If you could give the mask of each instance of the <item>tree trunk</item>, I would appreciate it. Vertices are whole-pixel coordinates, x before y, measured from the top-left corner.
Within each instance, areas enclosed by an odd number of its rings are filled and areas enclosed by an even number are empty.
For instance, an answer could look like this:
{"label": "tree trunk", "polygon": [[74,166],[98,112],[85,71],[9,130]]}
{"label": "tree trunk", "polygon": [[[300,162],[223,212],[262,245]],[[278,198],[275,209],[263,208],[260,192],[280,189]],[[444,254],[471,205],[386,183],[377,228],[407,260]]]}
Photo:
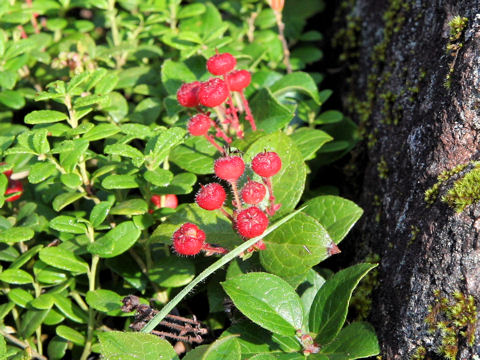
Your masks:
{"label": "tree trunk", "polygon": [[[480,2],[472,0],[431,0],[403,1],[357,0],[349,10],[350,31],[349,40],[356,31],[358,48],[345,45],[350,64],[356,63],[349,84],[352,93],[345,99],[345,112],[357,121],[364,136],[364,155],[366,159],[359,203],[366,211],[358,230],[362,241],[357,246],[359,252],[369,251],[380,255],[379,285],[374,293],[371,320],[376,328],[382,347],[382,359],[443,359],[480,359],[479,326],[475,326],[479,316],[468,306],[470,294],[477,305],[480,300],[480,251],[479,246],[480,204],[476,203],[480,193],[480,183],[475,180],[461,188],[468,194],[450,195],[450,202],[461,201],[474,203],[459,212],[441,199],[458,181],[474,174],[475,162],[480,157]],[[441,172],[453,169],[450,174],[444,174],[445,181],[438,186],[438,197],[431,196],[429,205],[425,200],[425,192],[433,186]],[[429,328],[448,327],[444,333]],[[457,15],[461,16],[450,26],[450,21]],[[435,302],[444,297],[445,306]],[[464,16],[469,23],[461,22]],[[478,339],[471,338],[474,332]]]}

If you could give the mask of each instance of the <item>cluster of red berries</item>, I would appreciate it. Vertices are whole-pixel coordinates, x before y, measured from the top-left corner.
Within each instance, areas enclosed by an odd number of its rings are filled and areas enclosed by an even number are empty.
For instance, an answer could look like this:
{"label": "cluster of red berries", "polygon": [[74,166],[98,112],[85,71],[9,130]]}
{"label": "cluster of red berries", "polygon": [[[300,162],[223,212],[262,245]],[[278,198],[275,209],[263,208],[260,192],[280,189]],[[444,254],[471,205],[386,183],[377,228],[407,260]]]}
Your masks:
{"label": "cluster of red berries", "polygon": [[[177,99],[180,105],[185,107],[196,108],[199,113],[190,119],[187,127],[190,134],[194,136],[203,136],[223,154],[223,149],[208,132],[213,127],[215,131],[215,136],[222,139],[227,143],[231,143],[232,139],[228,135],[235,134],[238,138],[243,138],[243,133],[238,114],[242,112],[246,113],[245,117],[250,123],[252,130],[256,130],[255,122],[243,90],[251,83],[251,74],[246,70],[235,70],[236,60],[234,56],[228,53],[217,54],[207,60],[207,69],[213,75],[222,77],[214,77],[204,82],[197,81],[183,84],[177,92]],[[217,115],[216,122],[210,116],[210,112],[205,112],[201,107],[213,108]]]}
{"label": "cluster of red berries", "polygon": [[[251,165],[252,170],[262,178],[262,183],[249,179],[239,192],[237,185],[238,181],[245,171],[245,161],[238,155],[228,155],[221,157],[215,161],[214,170],[217,177],[228,182],[232,190],[234,210],[232,215],[223,208],[227,195],[225,189],[220,183],[214,182],[201,187],[196,196],[196,202],[198,206],[206,210],[219,210],[232,221],[233,227],[240,236],[247,239],[262,235],[269,225],[269,216],[273,216],[281,205],[275,203],[275,198],[273,192],[272,177],[280,171],[282,166],[281,160],[277,153],[265,151],[256,155],[253,159]],[[205,249],[205,234],[196,225],[187,223],[173,234],[173,245],[176,252],[183,255],[194,255]],[[194,240],[195,236],[190,236],[188,241],[185,241],[184,230],[185,225],[188,229],[193,226],[202,232],[197,231],[196,244]],[[265,245],[261,239],[248,252],[265,249]],[[263,211],[260,206],[269,191],[269,203]],[[194,248],[196,252],[192,253]]]}
{"label": "cluster of red berries", "polygon": [[[6,197],[5,201],[10,202],[12,202],[19,199],[21,196],[23,192],[23,185],[21,181],[17,180],[11,179],[13,172],[12,170],[7,170],[2,173],[8,178],[8,183],[7,188],[4,194],[5,198]],[[0,163],[0,165],[5,165],[5,163]]]}

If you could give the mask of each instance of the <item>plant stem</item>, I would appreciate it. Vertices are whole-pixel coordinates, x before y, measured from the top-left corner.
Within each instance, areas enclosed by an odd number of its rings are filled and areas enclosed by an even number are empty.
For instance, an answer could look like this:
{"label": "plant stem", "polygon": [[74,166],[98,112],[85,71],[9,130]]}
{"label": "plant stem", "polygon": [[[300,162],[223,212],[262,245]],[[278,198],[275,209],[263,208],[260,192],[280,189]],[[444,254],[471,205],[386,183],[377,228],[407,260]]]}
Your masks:
{"label": "plant stem", "polygon": [[292,73],[292,69],[290,61],[290,53],[286,39],[284,34],[285,24],[283,23],[282,16],[282,12],[280,11],[276,11],[274,10],[275,17],[279,33],[279,37],[281,41],[283,49],[284,57],[284,63],[286,67],[287,71],[288,74]]}
{"label": "plant stem", "polygon": [[48,360],[46,357],[38,353],[31,349],[29,344],[24,342],[10,334],[6,332],[2,329],[0,329],[0,335],[2,335],[5,339],[14,344],[17,346],[21,347],[23,349],[30,349],[30,354],[34,359],[47,360]]}
{"label": "plant stem", "polygon": [[223,256],[203,271],[191,282],[184,288],[168,303],[163,307],[155,317],[151,319],[141,331],[144,333],[150,333],[173,309],[196,285],[202,282],[213,273],[245,251],[250,247],[276,229],[292,218],[306,207],[302,207],[283,218],[270,227],[261,235],[251,239],[243,243],[227,254]]}
{"label": "plant stem", "polygon": [[225,152],[223,148],[215,142],[215,141],[210,135],[206,134],[204,136],[219,152],[223,155]]}
{"label": "plant stem", "polygon": [[[95,329],[95,317],[96,313],[94,309],[89,307],[88,313],[87,336],[84,349],[82,354],[79,360],[87,360],[87,359],[91,352],[93,333]],[[89,283],[89,291],[95,291],[95,286],[96,276],[98,264],[100,259],[98,255],[92,255],[92,259],[90,268],[87,274]],[[95,242],[94,241],[94,232],[93,227],[89,226],[87,235],[91,243]]]}
{"label": "plant stem", "polygon": [[247,114],[245,118],[250,122],[251,127],[253,131],[256,131],[256,126],[255,121],[247,100],[244,94],[243,89],[240,93],[240,96],[244,106],[246,113]]}
{"label": "plant stem", "polygon": [[235,206],[240,212],[242,209],[242,207],[238,192],[237,183],[236,181],[230,181],[231,187],[232,187],[232,191],[234,195],[235,202]]}

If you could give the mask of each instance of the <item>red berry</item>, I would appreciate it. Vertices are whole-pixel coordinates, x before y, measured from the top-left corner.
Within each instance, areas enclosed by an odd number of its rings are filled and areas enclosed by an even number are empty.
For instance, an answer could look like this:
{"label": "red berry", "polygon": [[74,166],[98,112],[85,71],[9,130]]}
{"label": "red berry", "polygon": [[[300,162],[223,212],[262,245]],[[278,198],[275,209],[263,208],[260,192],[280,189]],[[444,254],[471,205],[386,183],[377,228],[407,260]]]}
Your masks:
{"label": "red berry", "polygon": [[261,235],[267,229],[269,221],[267,215],[256,206],[253,206],[249,208],[241,211],[237,216],[235,221],[236,229],[240,235],[246,238],[252,238]]}
{"label": "red berry", "polygon": [[197,114],[189,120],[187,127],[191,135],[196,136],[202,136],[208,133],[209,130],[212,125],[212,121],[209,116],[208,116],[204,114]]}
{"label": "red berry", "polygon": [[206,210],[215,210],[221,208],[226,198],[226,193],[223,187],[218,183],[210,183],[202,187],[196,196],[196,203],[202,208]]}
{"label": "red berry", "polygon": [[175,209],[178,205],[178,200],[176,195],[174,194],[167,194],[165,195],[153,195],[150,200],[156,209],[157,208],[170,208]]}
{"label": "red berry", "polygon": [[236,64],[236,58],[229,53],[224,53],[222,54],[218,54],[213,56],[208,59],[207,64],[207,68],[210,73],[217,76],[219,75],[223,75],[233,70]]}
{"label": "red berry", "polygon": [[177,99],[180,105],[187,107],[195,107],[199,105],[198,94],[199,89],[200,85],[200,82],[196,81],[191,83],[186,83],[181,86],[177,92]]}
{"label": "red berry", "polygon": [[252,164],[251,164],[253,171],[262,177],[269,177],[273,176],[279,172],[282,166],[281,160],[277,153],[273,152],[264,152],[256,155],[252,161]]}
{"label": "red berry", "polygon": [[17,195],[12,196],[5,199],[5,201],[10,202],[12,202],[20,198],[23,192],[23,184],[18,180],[10,180],[7,188],[5,192],[5,196],[7,196],[11,194],[18,193]]}
{"label": "red berry", "polygon": [[245,70],[237,70],[227,74],[227,81],[231,91],[239,92],[246,88],[250,83],[251,81],[251,75],[249,71]]}
{"label": "red berry", "polygon": [[227,98],[229,93],[227,85],[223,79],[217,78],[213,78],[201,84],[198,93],[199,102],[203,105],[207,107],[215,107],[221,105]]}
{"label": "red berry", "polygon": [[222,157],[216,160],[214,166],[214,170],[217,177],[224,180],[232,182],[238,180],[243,173],[245,168],[244,162],[242,158],[238,156],[225,156],[227,157]]}
{"label": "red berry", "polygon": [[178,230],[174,232],[172,237],[174,250],[181,255],[194,255],[198,254],[201,250],[205,242],[206,236],[204,232],[194,224],[190,223],[184,223]]}
{"label": "red berry", "polygon": [[242,199],[245,203],[255,205],[261,202],[264,198],[266,194],[266,189],[264,185],[258,182],[250,180],[246,183],[242,189],[241,194]]}

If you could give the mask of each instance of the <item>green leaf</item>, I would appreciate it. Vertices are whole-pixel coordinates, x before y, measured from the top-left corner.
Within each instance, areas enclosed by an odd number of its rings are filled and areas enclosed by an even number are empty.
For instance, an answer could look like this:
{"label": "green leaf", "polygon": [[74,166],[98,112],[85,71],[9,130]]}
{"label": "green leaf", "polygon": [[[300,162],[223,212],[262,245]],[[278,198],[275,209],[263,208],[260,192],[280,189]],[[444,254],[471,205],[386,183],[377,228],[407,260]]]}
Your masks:
{"label": "green leaf", "polygon": [[201,3],[195,3],[191,4],[183,5],[180,9],[177,15],[177,18],[180,19],[196,16],[200,15],[204,13],[206,9],[205,5]]}
{"label": "green leaf", "polygon": [[114,135],[120,131],[120,129],[117,125],[111,124],[98,124],[84,134],[83,134],[82,138],[87,140],[90,141],[95,141],[113,136]]}
{"label": "green leaf", "polygon": [[56,196],[52,203],[52,206],[54,210],[58,212],[67,206],[74,202],[83,197],[83,193],[77,192],[67,192]]}
{"label": "green leaf", "polygon": [[251,360],[277,360],[278,358],[271,354],[266,353],[264,354],[259,354],[254,356],[249,359]]}
{"label": "green leaf", "polygon": [[25,123],[30,124],[37,124],[50,123],[62,121],[68,119],[67,114],[58,111],[50,110],[38,110],[30,113],[26,115],[24,119]]}
{"label": "green leaf", "polygon": [[348,305],[353,291],[363,277],[372,269],[377,266],[376,264],[362,263],[345,269],[337,273],[327,280],[317,293],[312,304],[309,315],[309,330],[317,334],[316,340],[322,345],[331,342],[337,335],[340,331],[345,321],[348,309]]}
{"label": "green leaf", "polygon": [[50,309],[54,304],[54,295],[50,293],[44,293],[37,297],[33,300],[30,303],[31,306],[37,309],[44,310]]}
{"label": "green leaf", "polygon": [[30,336],[40,327],[48,313],[49,310],[29,310],[22,316],[20,324],[21,324],[18,332],[22,338],[26,338]]}
{"label": "green leaf", "polygon": [[188,194],[192,192],[193,187],[196,183],[197,179],[196,175],[189,173],[181,173],[174,176],[170,183],[170,185],[156,189],[155,188],[155,193],[162,194]]}
{"label": "green leaf", "polygon": [[15,284],[19,285],[33,283],[33,278],[30,274],[23,270],[19,269],[9,269],[2,271],[0,274],[0,281],[3,281],[9,284]]}
{"label": "green leaf", "polygon": [[64,325],[60,325],[56,327],[56,334],[61,337],[65,339],[70,341],[76,345],[80,346],[84,346],[85,344],[85,338],[81,333],[70,327]]}
{"label": "green leaf", "polygon": [[110,72],[102,78],[97,84],[95,87],[95,94],[102,94],[104,95],[110,93],[117,85],[119,81],[118,75],[113,72]]}
{"label": "green leaf", "polygon": [[135,175],[118,175],[114,174],[110,175],[103,179],[102,186],[106,189],[123,189],[138,188],[139,184],[137,179]]}
{"label": "green leaf", "polygon": [[101,347],[101,354],[106,360],[125,359],[148,360],[152,359],[165,360],[177,360],[179,359],[169,342],[154,335],[142,333],[124,332],[111,331],[109,332],[103,332],[98,334]]}
{"label": "green leaf", "polygon": [[97,204],[95,205],[90,214],[89,220],[91,224],[94,228],[97,227],[103,223],[109,212],[111,207],[112,207],[112,203],[108,201],[104,201]]}
{"label": "green leaf", "polygon": [[324,226],[335,243],[338,244],[347,234],[363,213],[363,210],[353,202],[338,196],[328,195],[323,195],[310,200],[306,203],[307,207],[304,212],[313,217]]}
{"label": "green leaf", "polygon": [[181,62],[176,62],[172,60],[168,59],[163,63],[161,71],[161,76],[162,82],[169,95],[170,94],[176,94],[177,90],[180,88],[183,83],[192,82],[197,80],[195,75],[188,67],[185,63]]}
{"label": "green leaf", "polygon": [[294,117],[294,107],[288,107],[280,103],[273,95],[270,89],[264,88],[258,91],[250,101],[250,106],[258,129],[263,130],[267,133],[272,133],[285,127]]}
{"label": "green leaf", "polygon": [[84,139],[73,139],[74,150],[67,152],[62,152],[60,155],[60,163],[68,173],[73,172],[78,163],[80,159],[86,152],[89,146],[89,142]]}
{"label": "green leaf", "polygon": [[154,170],[164,161],[171,151],[173,149],[184,140],[185,133],[186,133],[185,129],[177,127],[174,127],[167,130],[161,132],[157,135],[149,140],[146,145],[145,150],[145,162],[146,160],[148,170]]}
{"label": "green leaf", "polygon": [[119,203],[110,210],[110,214],[115,215],[126,215],[130,216],[135,215],[140,215],[146,213],[148,210],[148,205],[145,200],[141,199],[131,199]]}
{"label": "green leaf", "polygon": [[[249,148],[244,157],[246,163],[250,163],[254,156],[263,151],[274,151],[278,154],[282,161],[282,169],[272,179],[274,193],[276,198],[276,202],[282,205],[279,211],[276,213],[275,218],[286,214],[293,210],[300,199],[304,189],[306,176],[306,167],[301,154],[292,141],[288,136],[281,132],[277,132],[265,136],[254,142]],[[252,177],[256,180],[261,181],[258,175],[252,173]]]}
{"label": "green leaf", "polygon": [[297,147],[300,151],[304,160],[308,160],[313,158],[316,151],[320,149],[324,144],[334,139],[329,135],[323,131],[306,127],[302,127],[294,132],[291,136],[291,138]]}
{"label": "green leaf", "polygon": [[99,238],[93,243],[90,244],[87,248],[90,253],[99,255],[100,257],[109,258],[119,255],[128,250],[137,241],[140,236],[141,232],[134,224],[132,221],[126,221],[118,225],[103,236]]}
{"label": "green leaf", "polygon": [[78,221],[78,219],[71,216],[66,216],[62,215],[56,217],[50,221],[50,227],[57,231],[62,232],[77,234],[83,234],[86,232],[86,228],[83,223]]}
{"label": "green leaf", "polygon": [[217,244],[230,249],[241,242],[240,238],[236,235],[232,228],[231,222],[222,214],[218,212],[201,209],[197,204],[185,204],[179,206],[174,214],[170,215],[165,222],[158,226],[152,234],[151,241],[171,244],[171,239],[173,234],[180,226],[186,222],[191,222],[197,224],[206,234],[209,243]]}
{"label": "green leaf", "polygon": [[373,328],[370,324],[363,322],[355,322],[342,329],[336,338],[332,342],[321,349],[321,354],[325,354],[328,358],[328,360],[351,360],[370,357],[373,356],[378,355],[380,352],[378,341]]}
{"label": "green leaf", "polygon": [[20,268],[25,264],[39,252],[43,247],[43,245],[37,245],[32,247],[28,250],[17,257],[15,257],[15,261],[12,262],[9,267],[11,269],[16,269]]}
{"label": "green leaf", "polygon": [[327,249],[332,245],[332,241],[326,230],[313,218],[303,213],[300,213],[284,225],[267,236],[264,240],[267,249],[260,253],[260,260],[265,269],[280,276],[285,277],[306,273],[309,269],[323,260],[330,256]]}
{"label": "green leaf", "polygon": [[68,279],[67,273],[56,268],[49,266],[41,260],[37,260],[33,267],[33,271],[38,282],[51,285],[58,284],[64,282]]}
{"label": "green leaf", "polygon": [[111,155],[119,155],[119,156],[131,158],[133,163],[136,167],[140,167],[144,159],[144,155],[138,150],[132,146],[125,144],[118,143],[111,145],[107,145],[104,150],[105,153]]}
{"label": "green leaf", "polygon": [[304,72],[295,72],[286,75],[276,82],[270,87],[271,92],[276,96],[292,91],[297,91],[305,94],[312,98],[317,104],[321,104],[317,87],[315,82],[309,74]]}
{"label": "green leaf", "polygon": [[171,151],[169,159],[174,163],[183,169],[196,174],[209,174],[213,173],[213,163],[219,151],[203,137],[190,137],[181,145]]}
{"label": "green leaf", "polygon": [[131,117],[133,120],[141,122],[145,124],[150,124],[155,122],[158,118],[161,112],[162,104],[161,100],[157,98],[153,97],[143,99],[136,107]]}
{"label": "green leaf", "polygon": [[24,98],[19,91],[9,90],[5,90],[1,92],[0,93],[0,103],[8,107],[13,109],[18,110],[24,107],[25,105],[25,100]]}
{"label": "green leaf", "polygon": [[304,324],[308,323],[308,311],[311,307],[311,305],[318,291],[325,282],[325,279],[321,276],[314,270],[310,269],[305,277],[301,283],[297,286],[297,292],[300,296],[304,309],[306,310],[305,315]]}
{"label": "green leaf", "polygon": [[230,335],[217,340],[211,344],[203,355],[201,359],[204,360],[241,360],[241,351],[239,343],[236,339],[236,335]]}
{"label": "green leaf", "polygon": [[286,282],[280,278],[274,275],[266,273],[250,273],[237,276],[222,283],[223,288],[233,301],[236,307],[247,317],[264,328],[278,334],[288,336],[295,335],[296,330],[301,329],[303,324],[303,308],[300,299],[291,286]]}
{"label": "green leaf", "polygon": [[316,119],[314,123],[317,124],[322,124],[320,125],[327,124],[337,123],[343,120],[343,115],[341,112],[334,110],[329,110],[324,112]]}
{"label": "green leaf", "polygon": [[31,168],[28,177],[29,182],[35,184],[42,182],[51,176],[55,175],[57,172],[57,170],[54,164],[47,162],[41,162],[34,164]]}
{"label": "green leaf", "polygon": [[69,298],[59,295],[55,296],[55,304],[59,311],[69,319],[75,322],[82,324],[87,323],[88,319],[88,315],[78,306],[73,303]]}
{"label": "green leaf", "polygon": [[74,173],[68,173],[66,174],[62,174],[60,177],[61,182],[66,186],[69,188],[74,189],[82,185],[82,180],[80,176],[78,174]]}
{"label": "green leaf", "polygon": [[47,349],[48,358],[52,360],[60,360],[64,358],[69,344],[67,340],[58,336],[55,336],[49,341]]}
{"label": "green leaf", "polygon": [[149,170],[145,172],[144,177],[147,181],[156,186],[163,187],[169,185],[173,178],[173,173],[167,170],[159,168],[157,168],[157,169],[153,171]]}
{"label": "green leaf", "polygon": [[107,313],[111,316],[118,316],[124,314],[121,310],[123,296],[120,295],[110,290],[102,289],[98,289],[93,291],[88,291],[85,299],[88,305],[94,309],[103,313]]}
{"label": "green leaf", "polygon": [[163,257],[155,261],[153,266],[149,270],[148,276],[151,281],[160,286],[166,288],[180,287],[189,283],[195,276],[195,267],[191,259],[174,256],[166,256],[168,257]]}
{"label": "green leaf", "polygon": [[13,227],[6,230],[2,230],[0,233],[0,243],[14,243],[18,242],[25,241],[32,239],[34,235],[34,231],[32,229],[25,227]]}
{"label": "green leaf", "polygon": [[88,264],[82,259],[71,252],[67,250],[60,247],[48,247],[40,250],[39,255],[40,259],[47,264],[54,267],[64,270],[79,274],[87,272],[89,268]]}
{"label": "green leaf", "polygon": [[26,308],[28,303],[33,300],[33,296],[23,288],[15,288],[10,290],[7,294],[8,297],[10,301],[23,308]]}

